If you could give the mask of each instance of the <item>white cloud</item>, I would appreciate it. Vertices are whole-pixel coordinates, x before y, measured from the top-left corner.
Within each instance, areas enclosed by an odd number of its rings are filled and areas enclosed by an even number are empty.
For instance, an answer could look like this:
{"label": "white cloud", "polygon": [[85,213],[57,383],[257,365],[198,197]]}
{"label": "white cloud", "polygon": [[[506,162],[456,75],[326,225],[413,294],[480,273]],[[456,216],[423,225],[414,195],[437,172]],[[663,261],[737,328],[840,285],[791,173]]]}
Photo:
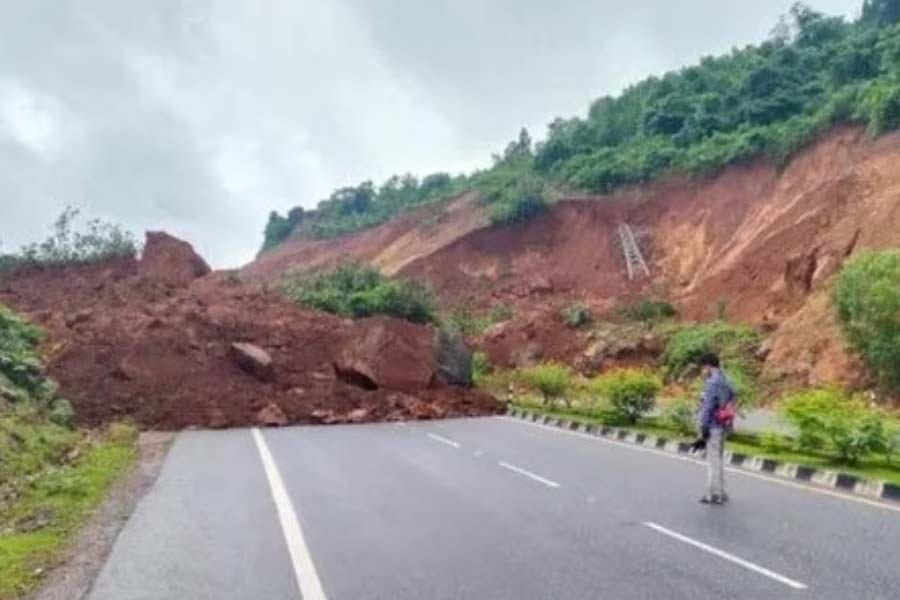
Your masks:
{"label": "white cloud", "polygon": [[41,95],[20,85],[8,83],[0,86],[0,121],[5,127],[6,133],[23,146],[45,160],[51,160],[62,144],[62,126],[64,109],[58,101],[51,97]]}
{"label": "white cloud", "polygon": [[[511,0],[173,0],[126,2],[119,0],[32,0],[6,3],[0,27],[0,235],[6,248],[37,239],[66,204],[79,205],[85,214],[115,220],[134,230],[165,228],[190,240],[215,266],[235,266],[250,259],[256,250],[269,210],[314,205],[336,187],[402,172],[461,171],[484,165],[525,124],[538,135],[550,118],[584,112],[591,98],[618,90],[630,81],[763,36],[793,0],[763,0],[750,4],[702,0],[673,3],[662,0],[634,0],[628,4],[580,0],[546,3]],[[851,12],[859,0],[820,0],[811,4],[828,12]]]}

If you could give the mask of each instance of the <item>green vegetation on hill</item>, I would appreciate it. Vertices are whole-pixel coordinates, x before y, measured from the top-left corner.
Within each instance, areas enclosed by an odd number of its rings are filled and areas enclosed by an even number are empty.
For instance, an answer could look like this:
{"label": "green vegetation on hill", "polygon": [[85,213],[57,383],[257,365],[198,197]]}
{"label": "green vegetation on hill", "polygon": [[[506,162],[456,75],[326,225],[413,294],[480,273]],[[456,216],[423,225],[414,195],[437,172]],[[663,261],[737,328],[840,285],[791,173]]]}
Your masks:
{"label": "green vegetation on hill", "polygon": [[698,64],[636,83],[618,95],[595,99],[585,117],[559,118],[550,123],[547,138],[535,145],[524,129],[489,168],[469,175],[434,174],[419,181],[410,175],[392,178],[377,188],[370,182],[336,191],[313,212],[292,211],[288,217],[271,214],[263,249],[270,249],[285,239],[294,229],[313,238],[331,237],[374,226],[411,207],[448,198],[468,190],[478,190],[493,224],[521,222],[543,212],[552,188],[605,193],[624,185],[646,182],[668,173],[702,174],[765,154],[781,163],[818,135],[839,122],[865,124],[873,136],[899,128],[900,119],[900,0],[865,0],[858,21],[827,16],[797,2],[762,44],[738,49],[721,56],[703,58]]}
{"label": "green vegetation on hill", "polygon": [[271,249],[283,242],[296,228],[301,235],[318,239],[335,237],[382,224],[401,212],[461,193],[467,189],[466,177],[452,177],[445,173],[434,173],[420,180],[413,175],[393,176],[377,188],[372,181],[366,181],[357,186],[344,187],[333,192],[330,197],[320,202],[316,210],[304,212],[300,207],[292,209],[285,218],[273,210],[266,226],[262,251]]}
{"label": "green vegetation on hill", "polygon": [[138,253],[139,245],[134,235],[117,224],[95,219],[88,221],[83,231],[74,228],[80,212],[77,208],[67,207],[54,222],[51,233],[44,241],[25,245],[15,254],[0,254],[0,272],[33,266],[61,266],[99,262],[119,257],[135,257]]}
{"label": "green vegetation on hill", "polygon": [[593,102],[586,118],[558,119],[551,124],[549,137],[537,147],[535,166],[541,174],[579,189],[606,193],[621,185],[648,181],[668,171],[702,173],[764,153],[782,161],[820,132],[839,122],[866,123],[874,135],[899,127],[900,118],[900,31],[895,20],[897,1],[867,2],[863,16],[856,22],[823,15],[802,4],[796,4],[763,44],[733,50],[729,55],[703,58],[699,64],[634,84],[617,97],[604,97]]}
{"label": "green vegetation on hill", "polygon": [[350,318],[359,318],[383,314],[405,319],[417,323],[426,323],[435,321],[434,301],[429,290],[417,282],[386,277],[373,267],[349,263],[341,265],[332,270],[293,277],[282,284],[282,291],[287,297],[302,306]]}

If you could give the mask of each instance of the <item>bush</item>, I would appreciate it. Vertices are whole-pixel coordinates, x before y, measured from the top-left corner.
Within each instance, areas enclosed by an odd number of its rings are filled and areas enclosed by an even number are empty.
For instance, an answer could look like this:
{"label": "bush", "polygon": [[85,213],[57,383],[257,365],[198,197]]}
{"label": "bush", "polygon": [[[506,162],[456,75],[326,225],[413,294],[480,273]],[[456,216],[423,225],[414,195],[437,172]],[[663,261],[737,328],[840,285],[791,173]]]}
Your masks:
{"label": "bush", "polygon": [[865,455],[884,450],[887,445],[886,428],[886,419],[882,412],[867,409],[864,403],[847,395],[844,391],[836,388],[823,388],[795,393],[786,398],[780,409],[781,415],[797,430],[796,443],[802,451],[822,450],[835,452],[838,460],[845,464],[855,464]]}
{"label": "bush", "polygon": [[118,445],[131,445],[139,438],[139,431],[137,427],[129,423],[115,422],[108,425],[105,434],[106,439],[111,443]]}
{"label": "bush", "polygon": [[779,453],[784,452],[790,449],[791,443],[790,439],[776,432],[767,431],[760,434],[759,439],[760,446],[765,450],[774,453]]}
{"label": "bush", "polygon": [[2,257],[0,264],[5,270],[33,266],[60,266],[98,262],[120,257],[135,257],[138,252],[138,244],[133,234],[124,230],[121,226],[96,219],[88,221],[86,231],[74,231],[73,226],[80,213],[77,209],[67,207],[54,223],[52,234],[42,242],[23,246],[19,253]]}
{"label": "bush", "polygon": [[594,379],[591,386],[594,391],[608,400],[614,413],[627,423],[633,425],[643,416],[652,411],[655,406],[656,396],[662,388],[660,380],[654,375],[646,371],[625,369],[604,374]]}
{"label": "bush", "polygon": [[61,399],[57,399],[53,404],[48,414],[48,418],[50,422],[61,427],[71,428],[74,422],[75,412],[71,404],[67,400]]}
{"label": "bush", "polygon": [[890,420],[887,424],[885,433],[886,441],[884,451],[886,462],[890,465],[894,465],[897,457],[900,453],[900,421],[894,420]]}
{"label": "bush", "polygon": [[718,322],[690,325],[679,328],[670,339],[663,354],[662,360],[668,377],[678,377],[690,366],[696,364],[705,352],[715,352],[725,361],[736,359],[746,366],[752,364],[761,341],[761,336],[753,328]]}
{"label": "bush", "polygon": [[698,407],[698,402],[686,397],[682,397],[674,400],[665,407],[663,414],[664,420],[679,433],[686,436],[694,433],[697,429],[696,418]]}
{"label": "bush", "polygon": [[850,346],[861,355],[867,365],[879,378],[884,385],[895,390],[900,390],[900,250],[889,250],[880,252],[862,252],[846,263],[839,275],[833,291],[833,300],[842,329]]}
{"label": "bush", "polygon": [[499,304],[492,307],[486,312],[479,313],[472,307],[470,303],[466,302],[453,307],[443,319],[448,325],[468,336],[480,335],[484,330],[493,325],[511,319],[513,315],[513,309],[507,304]]}
{"label": "bush", "polygon": [[646,298],[633,305],[621,308],[619,311],[620,315],[630,320],[648,323],[659,321],[677,316],[677,311],[670,303],[662,301],[657,301]]}
{"label": "bush", "polygon": [[547,206],[547,200],[543,182],[537,178],[527,176],[507,187],[502,188],[488,195],[489,209],[488,213],[491,223],[495,225],[519,223],[526,221],[544,212]]}
{"label": "bush", "polygon": [[478,384],[482,383],[487,375],[491,374],[492,368],[488,355],[484,352],[478,351],[473,354],[472,361],[473,380]]}
{"label": "bush", "polygon": [[437,334],[437,339],[435,355],[438,373],[445,382],[458,386],[471,387],[473,380],[473,355],[459,331],[447,327],[439,327]]}
{"label": "bush", "polygon": [[523,370],[522,375],[522,380],[531,387],[541,393],[544,405],[554,406],[556,401],[562,399],[569,408],[571,403],[567,395],[572,386],[572,372],[567,366],[554,362],[548,362]]}
{"label": "bush", "polygon": [[583,304],[577,303],[562,310],[560,314],[566,325],[572,328],[579,328],[589,323],[593,320],[593,315],[590,309]]}
{"label": "bush", "polygon": [[42,367],[37,354],[37,348],[42,339],[42,333],[37,327],[18,317],[4,306],[0,305],[0,385],[4,377],[12,386],[23,389],[26,394],[38,394],[46,388]]}
{"label": "bush", "polygon": [[350,318],[359,318],[382,314],[405,319],[417,323],[435,322],[434,302],[432,295],[424,286],[415,282],[388,278],[372,267],[353,264],[344,264],[331,271],[304,276],[289,280],[282,285],[282,291],[289,298],[302,306]]}

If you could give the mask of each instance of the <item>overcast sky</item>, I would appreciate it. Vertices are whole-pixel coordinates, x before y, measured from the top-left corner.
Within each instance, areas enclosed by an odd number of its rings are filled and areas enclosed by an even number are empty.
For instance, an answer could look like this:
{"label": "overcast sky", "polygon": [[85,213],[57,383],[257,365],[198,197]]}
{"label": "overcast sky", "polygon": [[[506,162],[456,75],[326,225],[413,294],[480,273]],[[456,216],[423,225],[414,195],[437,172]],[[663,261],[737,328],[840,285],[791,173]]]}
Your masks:
{"label": "overcast sky", "polygon": [[[45,236],[50,222],[68,205],[80,207],[85,215],[119,222],[133,230],[162,229],[189,240],[216,267],[238,266],[255,255],[269,210],[313,206],[337,187],[404,172],[463,171],[489,164],[491,152],[499,150],[525,125],[539,139],[554,116],[584,115],[590,99],[617,91],[641,78],[696,61],[699,57],[763,39],[794,0],[723,1],[719,0],[555,0],[0,0],[0,240],[7,251]],[[812,0],[808,4],[829,14],[855,14],[862,0]]]}

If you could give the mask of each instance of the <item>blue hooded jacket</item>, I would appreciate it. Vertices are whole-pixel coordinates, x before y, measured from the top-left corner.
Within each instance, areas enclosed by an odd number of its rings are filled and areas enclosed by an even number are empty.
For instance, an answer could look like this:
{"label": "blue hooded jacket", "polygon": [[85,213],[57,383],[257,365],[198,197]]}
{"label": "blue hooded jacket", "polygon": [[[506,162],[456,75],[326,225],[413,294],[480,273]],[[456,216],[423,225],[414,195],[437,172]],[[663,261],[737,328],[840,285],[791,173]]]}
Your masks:
{"label": "blue hooded jacket", "polygon": [[705,382],[701,398],[701,404],[698,416],[698,424],[702,431],[714,428],[721,428],[722,426],[715,422],[715,413],[717,409],[732,401],[736,395],[732,384],[721,369],[715,368]]}

